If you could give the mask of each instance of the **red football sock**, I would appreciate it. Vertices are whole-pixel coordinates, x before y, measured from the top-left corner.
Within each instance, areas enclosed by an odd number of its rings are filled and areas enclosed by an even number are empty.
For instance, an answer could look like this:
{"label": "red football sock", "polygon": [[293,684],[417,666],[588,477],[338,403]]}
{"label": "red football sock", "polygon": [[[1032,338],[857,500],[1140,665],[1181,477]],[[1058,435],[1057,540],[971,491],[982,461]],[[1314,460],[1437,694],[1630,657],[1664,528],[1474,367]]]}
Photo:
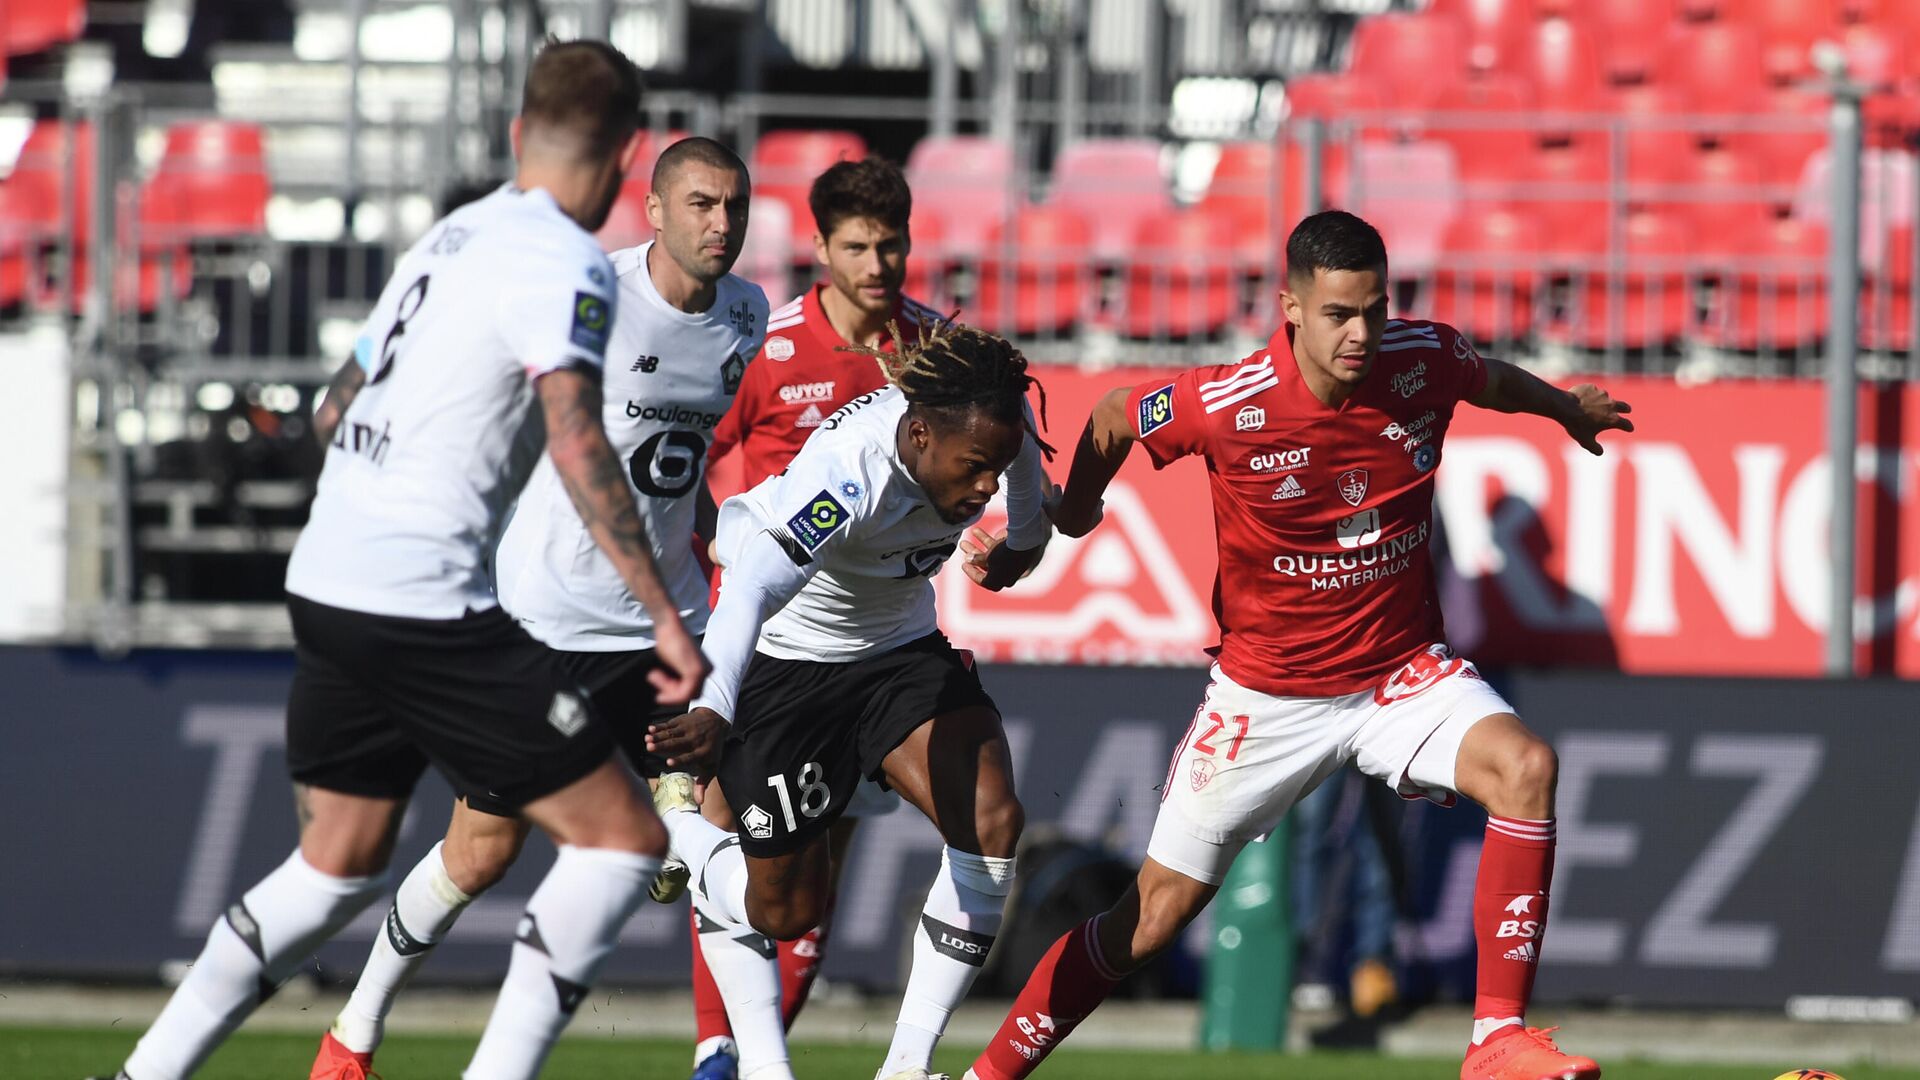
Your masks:
{"label": "red football sock", "polygon": [[824,951],[827,939],[827,923],[823,923],[794,941],[778,943],[778,964],[780,973],[782,1017],[785,1027],[790,1031],[815,982],[824,958]]}
{"label": "red football sock", "polygon": [[1475,890],[1474,923],[1478,952],[1475,1020],[1524,1017],[1536,974],[1546,921],[1555,847],[1555,822],[1489,816]]}
{"label": "red football sock", "polygon": [[1123,977],[1106,962],[1098,942],[1098,925],[1103,916],[1095,916],[1059,939],[1040,960],[997,1033],[971,1067],[980,1080],[1022,1080],[1036,1070],[1052,1050],[1111,993]]}
{"label": "red football sock", "polygon": [[692,978],[696,1023],[696,1045],[714,1037],[731,1037],[732,1033],[723,998],[710,972],[704,957],[696,920],[689,905],[692,959]]}

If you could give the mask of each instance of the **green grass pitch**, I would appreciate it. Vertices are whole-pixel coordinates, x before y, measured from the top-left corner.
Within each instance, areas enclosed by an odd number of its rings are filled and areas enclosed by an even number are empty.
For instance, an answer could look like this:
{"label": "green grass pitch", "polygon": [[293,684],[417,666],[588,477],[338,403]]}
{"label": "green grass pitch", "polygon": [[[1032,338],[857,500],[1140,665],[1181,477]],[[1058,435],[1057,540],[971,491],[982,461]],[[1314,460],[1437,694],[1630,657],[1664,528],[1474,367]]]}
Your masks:
{"label": "green grass pitch", "polygon": [[[1367,1054],[1251,1055],[1080,1050],[1068,1048],[1058,1053],[1036,1077],[1048,1080],[1212,1080],[1229,1077],[1294,1078],[1301,1080],[1447,1080],[1458,1075],[1458,1060],[1385,1058]],[[74,1080],[115,1070],[140,1033],[119,1028],[0,1029],[0,1076],[15,1080]],[[594,1038],[562,1040],[544,1075],[560,1080],[676,1080],[690,1072],[690,1047],[683,1042]],[[200,1080],[296,1080],[305,1076],[317,1041],[316,1036],[242,1033],[225,1046],[199,1075]],[[1838,1067],[1846,1080],[1920,1080],[1920,1072],[1813,1062],[1781,1062],[1776,1066],[1676,1065],[1604,1061],[1606,1080],[1767,1080],[1794,1067]],[[458,1075],[474,1044],[470,1038],[396,1035],[383,1048],[375,1065],[386,1080],[444,1080]],[[802,1080],[868,1080],[883,1051],[874,1045],[801,1043],[794,1048],[796,1074]],[[968,1062],[966,1048],[955,1047],[935,1064],[960,1076]]]}

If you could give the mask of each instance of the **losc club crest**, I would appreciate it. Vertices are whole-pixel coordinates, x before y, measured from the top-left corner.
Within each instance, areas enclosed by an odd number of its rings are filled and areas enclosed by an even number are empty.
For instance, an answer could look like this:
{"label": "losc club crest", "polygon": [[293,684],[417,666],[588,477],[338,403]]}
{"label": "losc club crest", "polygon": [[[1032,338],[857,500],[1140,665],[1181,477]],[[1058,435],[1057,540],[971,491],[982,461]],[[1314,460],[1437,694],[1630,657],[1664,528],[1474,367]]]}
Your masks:
{"label": "losc club crest", "polygon": [[1357,507],[1364,501],[1368,488],[1368,472],[1364,469],[1351,469],[1341,474],[1337,480],[1337,486],[1341,495],[1349,504]]}
{"label": "losc club crest", "polygon": [[1216,766],[1210,758],[1196,758],[1191,765],[1190,783],[1193,791],[1198,792],[1208,785],[1216,772]]}

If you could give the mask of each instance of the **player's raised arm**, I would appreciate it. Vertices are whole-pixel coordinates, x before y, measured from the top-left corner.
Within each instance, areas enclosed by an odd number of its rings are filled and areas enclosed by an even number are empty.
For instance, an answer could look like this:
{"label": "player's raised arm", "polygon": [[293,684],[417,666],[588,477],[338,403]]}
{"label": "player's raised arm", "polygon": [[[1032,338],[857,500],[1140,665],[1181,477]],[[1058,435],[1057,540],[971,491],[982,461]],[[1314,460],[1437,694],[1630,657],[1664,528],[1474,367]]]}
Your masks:
{"label": "player's raised arm", "polygon": [[1103,494],[1139,437],[1133,423],[1128,404],[1133,389],[1120,386],[1108,392],[1096,403],[1081,437],[1071,464],[1067,484],[1049,509],[1054,527],[1067,536],[1078,537],[1090,532],[1101,520]]}
{"label": "player's raised arm", "polygon": [[1626,402],[1613,400],[1608,393],[1591,384],[1578,385],[1569,390],[1560,390],[1521,368],[1503,361],[1481,358],[1487,373],[1485,387],[1468,399],[1474,406],[1509,413],[1528,413],[1543,416],[1560,424],[1577,443],[1594,455],[1604,453],[1597,437],[1600,432],[1611,429],[1629,432],[1634,430],[1632,422],[1624,415],[1632,410]]}
{"label": "player's raised arm", "polygon": [[607,437],[601,419],[601,393],[596,374],[573,369],[558,369],[541,376],[536,384],[543,405],[548,435],[548,449],[557,473],[595,543],[604,552],[633,595],[644,606],[654,622],[657,652],[665,668],[651,677],[664,703],[691,699],[700,689],[708,667],[658,574],[647,535],[626,477]]}

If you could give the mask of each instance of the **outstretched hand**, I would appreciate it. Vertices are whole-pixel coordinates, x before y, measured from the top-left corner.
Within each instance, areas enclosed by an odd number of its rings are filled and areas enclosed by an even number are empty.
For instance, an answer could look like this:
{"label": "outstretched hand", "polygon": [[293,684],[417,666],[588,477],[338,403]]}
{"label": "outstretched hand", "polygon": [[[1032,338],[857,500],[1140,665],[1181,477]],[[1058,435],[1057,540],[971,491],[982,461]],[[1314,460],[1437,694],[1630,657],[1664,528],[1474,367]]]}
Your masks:
{"label": "outstretched hand", "polygon": [[1015,549],[1008,545],[1005,530],[995,534],[975,525],[961,540],[959,546],[964,557],[963,568],[968,577],[977,584],[992,591],[1000,591],[1031,573],[1045,553],[1045,544],[1027,550]]}
{"label": "outstretched hand", "polygon": [[646,745],[648,751],[664,758],[668,767],[675,770],[689,772],[702,779],[713,776],[729,726],[713,709],[695,708],[689,712],[662,723],[650,724],[647,730]]}
{"label": "outstretched hand", "polygon": [[1587,451],[1597,456],[1604,452],[1598,438],[1599,433],[1606,430],[1634,431],[1634,424],[1625,416],[1632,410],[1628,403],[1616,400],[1593,384],[1581,384],[1568,390],[1577,408],[1576,414],[1562,421],[1569,435]]}

